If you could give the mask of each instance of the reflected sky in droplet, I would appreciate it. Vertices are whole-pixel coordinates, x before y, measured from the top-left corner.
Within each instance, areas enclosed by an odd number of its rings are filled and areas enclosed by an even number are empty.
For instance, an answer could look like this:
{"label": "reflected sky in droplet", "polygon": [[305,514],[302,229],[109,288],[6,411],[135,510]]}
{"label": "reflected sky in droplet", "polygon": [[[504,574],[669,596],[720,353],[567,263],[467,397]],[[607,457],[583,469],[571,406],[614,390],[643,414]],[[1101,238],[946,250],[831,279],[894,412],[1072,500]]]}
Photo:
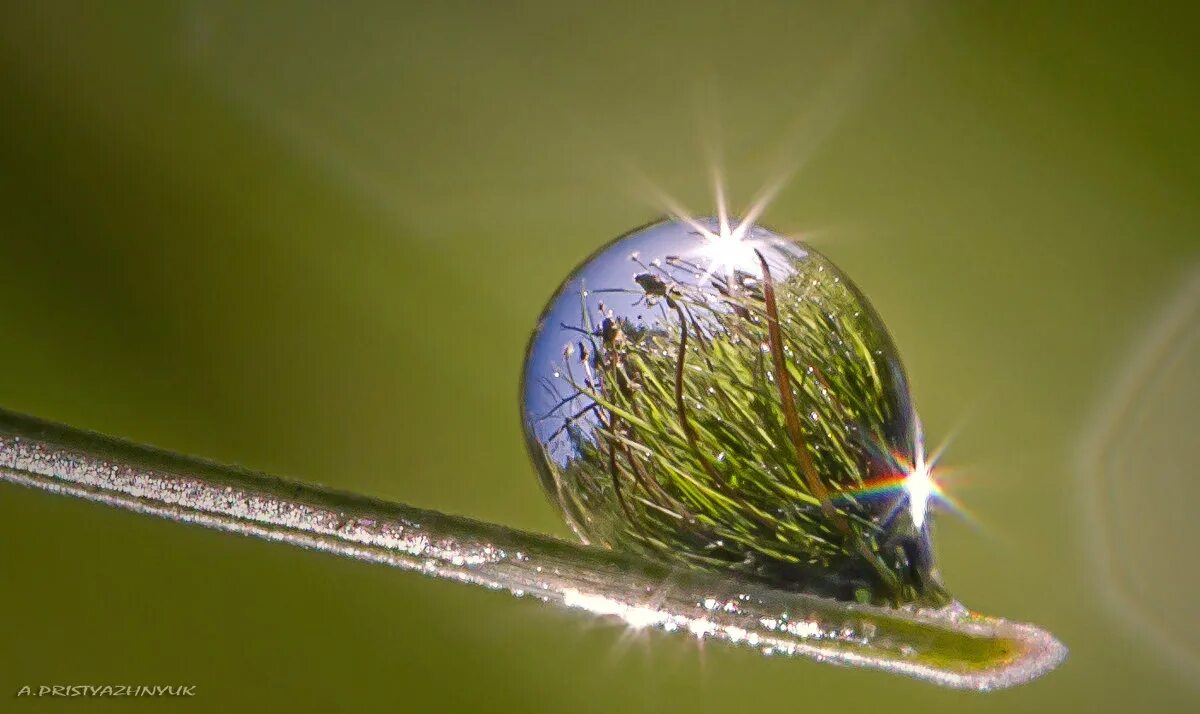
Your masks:
{"label": "reflected sky in droplet", "polygon": [[[692,227],[675,220],[658,222],[606,246],[590,258],[562,284],[545,312],[531,344],[525,369],[524,406],[529,426],[539,440],[546,441],[562,427],[564,418],[576,411],[562,401],[570,395],[562,378],[578,360],[580,347],[595,338],[584,327],[585,323],[596,329],[602,319],[600,308],[638,322],[674,322],[674,316],[664,311],[665,303],[649,304],[635,276],[652,271],[663,271],[681,281],[704,286],[714,274],[732,270],[760,273],[754,249],[763,250],[774,273],[783,279],[794,271],[791,261],[804,259],[808,253],[798,244],[782,239],[757,226],[747,227],[748,239],[728,245],[710,240],[701,231],[719,231],[718,220],[705,218]],[[578,396],[581,406],[587,400]]]}

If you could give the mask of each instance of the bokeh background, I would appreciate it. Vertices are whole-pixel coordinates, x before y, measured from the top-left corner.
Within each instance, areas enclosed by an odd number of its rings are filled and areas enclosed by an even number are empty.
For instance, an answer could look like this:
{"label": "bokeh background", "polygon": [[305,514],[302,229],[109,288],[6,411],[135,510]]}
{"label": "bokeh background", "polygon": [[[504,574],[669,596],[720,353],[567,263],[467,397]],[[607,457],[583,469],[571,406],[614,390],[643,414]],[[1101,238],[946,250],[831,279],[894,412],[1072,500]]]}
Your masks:
{"label": "bokeh background", "polygon": [[[735,712],[739,711],[1195,711],[1200,704],[1195,509],[1200,310],[1200,94],[1197,17],[1180,7],[972,3],[364,3],[195,2],[2,4],[0,28],[0,406],[162,447],[519,527],[567,535],[535,481],[521,442],[516,387],[527,334],[549,293],[575,263],[605,241],[662,213],[653,185],[699,212],[712,212],[708,167],[721,163],[733,201],[744,205],[764,183],[794,170],[764,218],[774,229],[805,235],[855,278],[885,318],[902,350],[932,442],[962,427],[945,461],[964,470],[947,485],[974,516],[938,515],[938,550],[948,585],[971,608],[1046,625],[1072,648],[1062,669],[1028,686],[981,697],[900,679],[623,629],[492,593],[0,485],[0,710]],[[11,698],[21,684],[195,683],[198,696],[186,701],[30,701]]]}

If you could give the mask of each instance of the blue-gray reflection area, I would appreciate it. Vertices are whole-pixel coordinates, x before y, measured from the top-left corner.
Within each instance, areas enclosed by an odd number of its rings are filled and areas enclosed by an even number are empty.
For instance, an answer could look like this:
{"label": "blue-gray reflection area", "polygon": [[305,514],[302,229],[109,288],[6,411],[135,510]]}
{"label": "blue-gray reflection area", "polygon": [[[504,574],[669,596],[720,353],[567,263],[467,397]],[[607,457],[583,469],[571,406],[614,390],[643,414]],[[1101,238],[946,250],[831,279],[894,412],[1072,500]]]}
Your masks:
{"label": "blue-gray reflection area", "polygon": [[[723,238],[716,218],[696,219],[695,226],[671,219],[636,230],[614,241],[593,255],[564,282],[547,308],[532,339],[527,358],[523,392],[526,425],[531,437],[544,446],[549,457],[562,464],[575,455],[577,439],[568,438],[568,430],[578,429],[585,435],[599,423],[592,399],[579,388],[597,389],[601,387],[585,358],[600,354],[606,330],[620,329],[629,334],[678,331],[678,317],[663,296],[655,298],[654,291],[676,284],[698,287],[708,299],[706,307],[713,310],[732,310],[722,299],[719,285],[729,280],[761,280],[758,253],[764,257],[775,280],[786,279],[796,272],[796,261],[803,261],[809,253],[798,245],[755,225],[743,239]],[[703,315],[693,315],[697,321],[704,321]]]}

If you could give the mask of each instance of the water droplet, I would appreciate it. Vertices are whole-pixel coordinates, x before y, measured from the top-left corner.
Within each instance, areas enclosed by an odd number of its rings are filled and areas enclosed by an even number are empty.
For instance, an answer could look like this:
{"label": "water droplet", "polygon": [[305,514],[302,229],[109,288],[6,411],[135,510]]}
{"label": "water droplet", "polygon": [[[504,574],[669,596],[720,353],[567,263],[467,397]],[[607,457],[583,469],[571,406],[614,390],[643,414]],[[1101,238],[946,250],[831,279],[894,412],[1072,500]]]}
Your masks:
{"label": "water droplet", "polygon": [[[893,457],[913,458],[919,436],[904,372],[886,328],[856,287],[824,256],[799,243],[758,228],[744,241],[720,238],[716,220],[700,219],[709,236],[673,219],[652,225],[617,240],[574,271],[546,307],[526,361],[523,392],[527,440],[545,491],[583,539],[675,566],[722,568],[774,584],[852,599],[865,588],[876,601],[942,603],[946,596],[934,574],[928,531],[901,517],[884,520],[904,493],[887,498],[839,498],[896,472]],[[591,357],[586,392],[561,368],[563,346],[581,338]],[[631,254],[655,266],[654,281],[626,270]],[[583,285],[604,293],[603,322],[596,325],[597,304]],[[886,562],[863,553],[900,553]],[[853,527],[854,522],[880,523],[876,531]]]}

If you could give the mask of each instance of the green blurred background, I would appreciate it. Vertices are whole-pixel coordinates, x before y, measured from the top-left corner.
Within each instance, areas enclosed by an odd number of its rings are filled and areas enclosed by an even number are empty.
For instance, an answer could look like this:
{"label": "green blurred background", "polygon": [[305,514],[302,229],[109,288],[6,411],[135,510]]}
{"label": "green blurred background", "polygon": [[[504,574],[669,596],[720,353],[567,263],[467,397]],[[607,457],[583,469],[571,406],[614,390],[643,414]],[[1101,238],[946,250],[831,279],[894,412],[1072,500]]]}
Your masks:
{"label": "green blurred background", "polygon": [[[938,550],[949,587],[971,608],[1046,625],[1072,648],[1062,669],[1027,687],[980,697],[888,676],[624,630],[493,593],[0,485],[0,710],[385,711],[727,712],[732,711],[1195,711],[1200,704],[1194,534],[1188,507],[1200,494],[1186,467],[1198,423],[1189,409],[1151,429],[1173,445],[1145,457],[1146,473],[1185,475],[1129,516],[1133,534],[1174,568],[1138,585],[1149,597],[1116,608],[1123,557],[1109,558],[1088,504],[1108,498],[1080,446],[1142,333],[1200,262],[1198,18],[1180,8],[1056,8],[1040,3],[834,3],[432,4],[227,2],[3,3],[0,28],[0,406],[167,448],[528,529],[566,534],[533,475],[521,442],[516,394],[524,343],[543,303],[566,272],[601,243],[661,213],[646,179],[699,212],[712,212],[707,166],[720,157],[734,202],[746,203],[765,180],[798,166],[764,219],[777,230],[806,233],[869,294],[899,343],[932,442],[965,424],[946,461],[967,471],[948,486],[976,517],[938,516]],[[13,700],[21,684],[195,683],[198,696],[187,701]],[[1143,616],[1171,617],[1185,637],[1173,650],[1146,632]],[[1176,350],[1175,369],[1194,387],[1200,359]],[[1115,475],[1138,484],[1136,465]]]}

